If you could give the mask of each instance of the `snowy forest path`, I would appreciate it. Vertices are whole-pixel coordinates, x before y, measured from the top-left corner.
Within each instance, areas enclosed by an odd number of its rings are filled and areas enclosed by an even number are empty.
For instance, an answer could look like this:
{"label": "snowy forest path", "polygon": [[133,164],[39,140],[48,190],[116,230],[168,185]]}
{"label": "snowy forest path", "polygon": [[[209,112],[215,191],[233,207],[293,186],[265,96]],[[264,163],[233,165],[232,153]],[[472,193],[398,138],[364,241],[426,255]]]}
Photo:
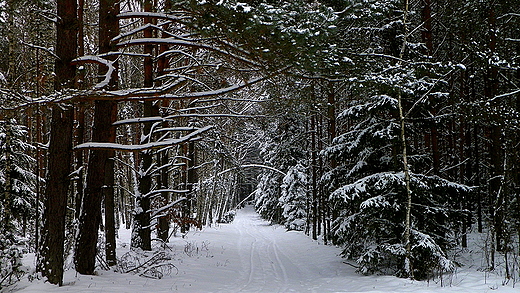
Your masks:
{"label": "snowy forest path", "polygon": [[[236,218],[232,223],[206,227],[201,231],[193,230],[183,237],[175,237],[171,239],[167,251],[173,256],[168,261],[176,267],[174,271],[160,279],[145,278],[131,273],[126,274],[110,271],[98,270],[95,276],[77,274],[72,268],[65,272],[64,286],[57,287],[41,280],[30,282],[24,281],[8,292],[29,292],[33,293],[58,292],[115,292],[119,293],[148,292],[232,292],[360,292],[369,293],[398,292],[402,293],[447,292],[495,292],[502,280],[498,279],[493,283],[482,278],[482,273],[467,274],[461,273],[446,283],[458,285],[454,287],[440,287],[436,284],[427,282],[419,282],[388,276],[363,276],[356,273],[354,268],[345,264],[343,259],[337,255],[342,251],[338,247],[324,245],[312,240],[302,232],[290,231],[279,225],[271,225],[257,214],[251,206],[237,211]],[[129,250],[130,230],[119,229],[118,252],[120,257]],[[518,292],[518,288],[502,287],[501,292]],[[25,264],[35,263],[30,259],[25,259]]]}
{"label": "snowy forest path", "polygon": [[[188,239],[199,238],[207,238],[209,250],[213,261],[224,265],[215,268],[205,267],[201,272],[195,272],[191,266],[190,271],[199,277],[192,282],[176,277],[176,288],[181,288],[202,286],[210,289],[203,292],[327,292],[330,280],[339,276],[350,276],[355,275],[352,268],[344,264],[342,259],[337,255],[340,251],[337,247],[325,246],[311,240],[301,232],[293,231],[286,231],[284,227],[277,225],[271,225],[268,221],[264,220],[255,212],[253,207],[248,206],[238,211],[234,221],[229,224],[222,224],[218,227],[206,228],[200,233],[188,235]],[[352,282],[352,278],[344,278],[343,286]],[[350,291],[345,287],[341,286],[343,290]],[[182,268],[178,267],[182,272],[178,275],[183,275]],[[185,262],[192,261],[185,258]]]}

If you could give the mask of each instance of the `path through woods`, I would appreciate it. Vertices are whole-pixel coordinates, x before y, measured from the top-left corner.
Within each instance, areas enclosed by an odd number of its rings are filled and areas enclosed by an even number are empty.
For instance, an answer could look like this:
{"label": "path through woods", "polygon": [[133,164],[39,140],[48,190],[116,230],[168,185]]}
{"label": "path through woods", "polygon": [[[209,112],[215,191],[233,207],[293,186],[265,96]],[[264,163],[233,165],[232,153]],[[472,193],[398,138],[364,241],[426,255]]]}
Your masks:
{"label": "path through woods", "polygon": [[[59,288],[55,286],[38,281],[30,283],[25,280],[19,283],[15,289],[24,292],[207,292],[396,292],[498,292],[520,292],[518,288],[504,287],[500,286],[503,278],[479,272],[474,268],[463,268],[457,273],[442,280],[438,279],[430,282],[420,282],[386,276],[361,276],[339,256],[340,248],[319,244],[300,232],[291,231],[287,232],[283,227],[271,225],[256,214],[251,206],[238,211],[234,222],[230,224],[222,224],[217,227],[207,227],[200,231],[192,231],[183,238],[177,237],[172,240],[167,250],[173,255],[171,262],[176,267],[171,274],[158,280],[133,275],[99,270],[99,276],[85,276],[77,274],[70,268],[65,275],[65,286]],[[122,255],[129,250],[130,231],[121,229],[118,241],[118,256]]]}

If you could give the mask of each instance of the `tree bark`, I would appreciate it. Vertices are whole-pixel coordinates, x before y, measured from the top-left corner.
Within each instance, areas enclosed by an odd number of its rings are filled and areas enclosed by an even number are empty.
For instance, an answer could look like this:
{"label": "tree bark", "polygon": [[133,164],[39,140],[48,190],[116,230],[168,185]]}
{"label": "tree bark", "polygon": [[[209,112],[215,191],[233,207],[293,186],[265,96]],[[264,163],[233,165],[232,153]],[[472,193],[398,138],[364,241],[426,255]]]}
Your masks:
{"label": "tree bark", "polygon": [[[405,222],[403,242],[406,252],[405,256],[404,271],[412,279],[414,278],[411,255],[411,218],[412,196],[412,192],[410,186],[410,172],[408,163],[407,148],[407,144],[405,122],[402,100],[402,93],[398,92],[398,105],[400,128],[400,138],[402,145],[402,159],[406,197],[405,208]],[[403,18],[404,30],[404,40],[399,55],[401,61],[404,56],[407,41],[408,29],[409,0],[405,0],[405,5]],[[398,61],[399,66],[402,66],[402,62]]]}
{"label": "tree bark", "polygon": [[[158,238],[165,242],[168,240],[169,232],[169,220],[167,216],[158,218],[157,234]],[[165,71],[169,64],[167,56],[163,56],[158,59],[157,63],[158,63],[157,67],[158,75],[161,76],[165,73]],[[169,173],[168,168],[163,168],[159,177],[160,184],[161,188],[166,189],[169,183]],[[163,152],[160,152],[157,159],[160,163],[163,166],[167,164],[169,160],[169,154],[168,150]],[[162,201],[165,205],[169,203],[170,199],[169,191],[161,193]],[[169,47],[165,44],[161,44],[159,47],[159,55],[167,51]],[[164,10],[168,12],[171,8],[171,1],[166,1],[164,5]],[[164,31],[168,31],[169,24],[165,24],[163,27]],[[162,100],[162,105],[165,109],[167,106],[167,102]],[[169,122],[164,121],[162,127],[168,127]],[[168,37],[167,33],[163,31],[162,36],[163,38]],[[158,81],[158,85],[160,85],[161,81]]]}
{"label": "tree bark", "polygon": [[[151,250],[150,209],[150,198],[145,195],[151,191],[152,185],[151,168],[153,161],[151,151],[144,151],[140,153],[140,162],[141,176],[139,179],[138,189],[139,193],[136,197],[136,211],[134,219],[134,224],[132,234],[131,246],[135,248],[139,248],[143,250]],[[149,88],[153,86],[153,57],[145,57],[144,60],[144,87]],[[153,115],[154,110],[153,102],[149,101],[144,101],[144,117],[148,117]],[[151,134],[152,124],[148,122],[144,124],[143,135],[151,139]],[[145,12],[152,12],[152,4],[151,0],[145,0],[143,6]],[[144,54],[152,56],[153,52],[153,45],[144,45]],[[144,37],[149,38],[153,37],[153,33],[151,29],[146,29],[144,32]],[[151,17],[144,17],[144,23],[152,23]]]}
{"label": "tree bark", "polygon": [[[91,150],[88,165],[86,185],[79,225],[79,230],[75,255],[76,270],[82,274],[94,274],[97,250],[98,232],[101,221],[101,203],[104,196],[105,199],[105,214],[107,218],[105,223],[106,229],[106,257],[109,265],[115,265],[115,233],[113,193],[114,175],[114,150]],[[94,123],[92,131],[92,140],[96,142],[115,142],[115,129],[112,125],[117,117],[117,105],[114,101],[105,100],[95,101],[94,116]],[[110,43],[111,39],[119,34],[117,15],[119,11],[119,5],[117,1],[109,0],[100,0],[99,21],[100,25],[99,38],[100,53],[110,52],[113,48]],[[115,71],[108,86],[110,90],[117,89],[117,71]],[[107,68],[99,68],[101,75],[106,72]]]}
{"label": "tree bark", "polygon": [[[105,170],[103,196],[105,203],[105,255],[107,263],[110,267],[116,265],[116,231],[115,214],[114,191],[114,183],[115,179],[114,168],[115,151],[105,150],[109,159],[105,163]],[[116,0],[101,0],[99,16],[100,29],[99,33],[100,53],[116,51],[115,45],[111,40],[119,34],[119,24],[117,16],[120,11],[120,1]],[[101,108],[100,111],[105,112],[105,115],[110,117],[109,121],[103,120],[108,123],[104,127],[109,130],[108,137],[108,142],[116,142],[116,129],[112,125],[117,119],[117,103],[110,101],[104,101],[102,106],[106,109]],[[116,70],[108,87],[112,90],[118,89],[118,73]],[[106,68],[100,68],[101,75],[106,73]]]}
{"label": "tree bark", "polygon": [[[48,170],[44,217],[44,225],[43,246],[41,251],[42,257],[39,267],[43,275],[47,277],[48,281],[53,284],[62,285],[63,275],[65,232],[65,221],[67,202],[67,197],[70,183],[69,178],[72,154],[73,108],[67,105],[53,105],[52,110],[52,116],[48,158]],[[56,55],[60,58],[55,61],[55,90],[73,87],[75,76],[75,66],[70,63],[76,56],[78,26],[77,17],[77,4],[75,0],[57,0],[57,8]]]}
{"label": "tree bark", "polygon": [[316,146],[316,116],[314,113],[311,117],[311,124],[310,128],[311,134],[311,170],[312,190],[312,205],[311,209],[312,213],[312,239],[317,241],[317,200],[318,202],[317,195],[317,172],[316,167],[317,169]]}

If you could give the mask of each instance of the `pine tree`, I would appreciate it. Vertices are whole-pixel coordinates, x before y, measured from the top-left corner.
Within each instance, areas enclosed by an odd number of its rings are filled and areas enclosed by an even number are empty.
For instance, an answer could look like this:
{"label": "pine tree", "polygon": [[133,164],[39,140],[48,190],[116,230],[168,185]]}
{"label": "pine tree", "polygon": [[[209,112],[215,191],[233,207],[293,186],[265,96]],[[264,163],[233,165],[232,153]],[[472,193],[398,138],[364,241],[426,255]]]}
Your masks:
{"label": "pine tree", "polygon": [[28,154],[35,148],[25,141],[27,130],[25,126],[17,124],[16,120],[12,119],[5,121],[0,121],[0,237],[0,288],[18,280],[23,273],[21,260],[22,254],[29,245],[26,236],[28,222],[37,207],[35,199],[35,185],[37,177],[32,171],[36,161]]}
{"label": "pine tree", "polygon": [[290,168],[283,180],[283,184],[281,186],[281,196],[279,200],[283,210],[282,215],[284,219],[284,224],[287,229],[292,230],[298,230],[302,231],[305,230],[307,222],[307,208],[308,182],[309,184],[307,169],[301,164],[299,163],[295,166]]}
{"label": "pine tree", "polygon": [[[359,271],[363,273],[379,273],[409,276],[403,269],[408,250],[402,241],[402,236],[405,231],[406,190],[404,173],[399,169],[398,158],[400,142],[399,135],[399,127],[396,120],[397,100],[385,95],[375,96],[363,103],[351,107],[342,112],[337,119],[341,122],[348,121],[351,125],[350,130],[338,136],[330,147],[326,148],[322,155],[336,160],[338,166],[323,176],[322,180],[331,191],[330,200],[337,216],[332,227],[335,242],[344,245],[343,255],[348,258],[355,259],[360,266]],[[440,273],[454,269],[454,264],[446,256],[446,249],[454,245],[455,238],[452,232],[457,219],[461,219],[465,214],[451,199],[469,193],[470,189],[466,186],[451,182],[438,177],[411,173],[410,185],[413,192],[411,221],[413,225],[410,234],[410,258],[414,277],[418,279],[428,278]]]}

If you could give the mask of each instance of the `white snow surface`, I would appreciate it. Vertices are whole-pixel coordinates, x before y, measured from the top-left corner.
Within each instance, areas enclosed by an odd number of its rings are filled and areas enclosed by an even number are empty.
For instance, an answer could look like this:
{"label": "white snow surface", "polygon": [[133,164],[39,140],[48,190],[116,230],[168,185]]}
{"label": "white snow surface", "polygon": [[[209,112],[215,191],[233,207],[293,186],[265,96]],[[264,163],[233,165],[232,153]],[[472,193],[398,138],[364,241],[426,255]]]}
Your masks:
{"label": "white snow surface", "polygon": [[[503,286],[504,277],[480,271],[475,267],[469,266],[461,268],[455,274],[427,282],[414,281],[388,276],[364,276],[356,273],[354,268],[344,263],[344,259],[338,256],[340,248],[321,244],[312,240],[301,232],[287,231],[279,225],[270,225],[256,214],[251,206],[238,211],[234,222],[205,228],[201,231],[191,231],[184,237],[174,237],[168,244],[176,256],[171,260],[178,270],[160,279],[153,279],[110,271],[98,270],[95,276],[79,275],[72,268],[65,272],[64,285],[59,287],[37,280],[30,283],[26,278],[8,291],[21,292],[207,292],[399,292],[413,292],[417,293],[430,292],[520,292],[520,288],[513,288],[511,284]],[[130,231],[123,229],[119,231],[118,254],[121,255],[129,250]],[[189,253],[184,249],[188,246],[194,249]],[[29,257],[24,260],[30,264],[33,260]]]}

